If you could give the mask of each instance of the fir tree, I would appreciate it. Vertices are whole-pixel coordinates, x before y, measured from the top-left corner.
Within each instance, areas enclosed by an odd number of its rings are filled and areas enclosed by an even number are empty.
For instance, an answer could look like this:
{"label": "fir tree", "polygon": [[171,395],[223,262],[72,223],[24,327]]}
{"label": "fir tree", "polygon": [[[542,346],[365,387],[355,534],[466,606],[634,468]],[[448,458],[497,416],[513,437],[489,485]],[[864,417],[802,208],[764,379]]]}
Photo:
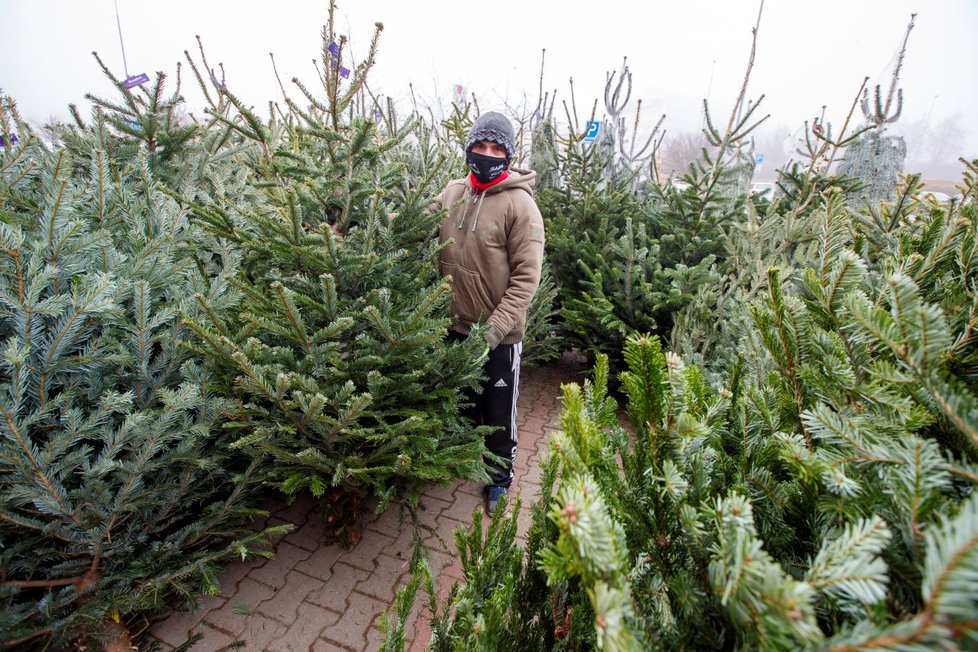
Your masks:
{"label": "fir tree", "polygon": [[288,99],[285,114],[264,122],[225,87],[219,91],[235,109],[235,116],[213,115],[253,145],[235,163],[247,167],[252,180],[242,197],[216,196],[206,202],[187,202],[195,216],[214,234],[241,252],[240,273],[234,282],[242,299],[231,319],[211,312],[211,320],[190,322],[207,344],[201,351],[223,366],[227,374],[224,390],[241,402],[227,426],[240,435],[236,445],[264,462],[271,482],[291,496],[305,490],[322,499],[329,531],[351,544],[358,540],[366,498],[379,497],[378,511],[409,489],[408,500],[417,500],[426,483],[484,476],[482,434],[458,417],[462,390],[477,385],[479,344],[473,339],[454,346],[447,343],[449,284],[438,276],[436,228],[441,216],[428,211],[441,170],[429,170],[422,179],[409,179],[399,157],[392,154],[412,131],[412,122],[396,128],[394,119],[376,120],[380,107],[362,100],[380,26],[367,58],[345,79],[346,41],[334,35],[331,20],[324,34],[323,98],[299,85],[307,109]]}
{"label": "fir tree", "polygon": [[4,133],[14,121],[24,141],[0,152],[0,330],[4,351],[0,364],[0,552],[0,638],[4,647],[78,644],[129,649],[125,623],[145,611],[159,608],[176,595],[193,604],[200,592],[216,593],[218,564],[227,557],[261,552],[263,535],[245,529],[242,523],[258,513],[248,502],[258,477],[254,467],[230,455],[215,426],[231,406],[211,392],[212,371],[188,356],[189,329],[181,324],[180,313],[196,311],[188,298],[196,292],[210,293],[220,305],[221,280],[207,286],[195,273],[186,250],[198,237],[183,211],[159,192],[145,152],[127,146],[102,113],[96,110],[91,127],[69,134],[73,147],[47,149],[17,117],[11,100],[2,98]]}

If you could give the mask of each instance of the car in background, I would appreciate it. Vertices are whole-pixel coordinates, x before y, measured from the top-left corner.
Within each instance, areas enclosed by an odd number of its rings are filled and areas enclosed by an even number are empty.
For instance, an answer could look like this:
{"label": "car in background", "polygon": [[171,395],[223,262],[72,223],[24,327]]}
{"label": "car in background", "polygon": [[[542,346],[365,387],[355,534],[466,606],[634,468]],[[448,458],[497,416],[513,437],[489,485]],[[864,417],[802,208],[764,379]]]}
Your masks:
{"label": "car in background", "polygon": [[932,201],[943,204],[949,204],[951,201],[951,197],[946,193],[937,191],[923,190],[917,198],[922,201]]}
{"label": "car in background", "polygon": [[749,187],[749,196],[759,198],[763,198],[769,201],[773,200],[775,192],[777,188],[776,184],[769,182],[752,182]]}
{"label": "car in background", "polygon": [[677,191],[682,192],[690,188],[691,184],[677,177],[675,177],[670,180],[670,183]]}

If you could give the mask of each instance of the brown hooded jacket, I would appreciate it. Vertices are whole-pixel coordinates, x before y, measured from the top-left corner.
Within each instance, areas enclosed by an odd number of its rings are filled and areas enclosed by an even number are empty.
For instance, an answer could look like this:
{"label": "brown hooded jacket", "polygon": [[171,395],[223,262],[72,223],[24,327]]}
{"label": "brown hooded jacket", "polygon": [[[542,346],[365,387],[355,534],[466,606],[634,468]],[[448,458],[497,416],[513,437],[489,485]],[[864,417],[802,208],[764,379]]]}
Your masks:
{"label": "brown hooded jacket", "polygon": [[441,252],[441,273],[451,278],[454,294],[451,309],[457,320],[452,329],[466,334],[476,322],[489,325],[485,338],[491,349],[501,343],[511,344],[522,341],[525,333],[527,310],[539,284],[544,250],[544,228],[541,214],[532,196],[532,188],[536,178],[536,172],[511,168],[506,179],[480,193],[474,192],[468,178],[453,180],[435,200],[434,209],[450,209],[440,227],[439,238],[442,243],[450,242]]}

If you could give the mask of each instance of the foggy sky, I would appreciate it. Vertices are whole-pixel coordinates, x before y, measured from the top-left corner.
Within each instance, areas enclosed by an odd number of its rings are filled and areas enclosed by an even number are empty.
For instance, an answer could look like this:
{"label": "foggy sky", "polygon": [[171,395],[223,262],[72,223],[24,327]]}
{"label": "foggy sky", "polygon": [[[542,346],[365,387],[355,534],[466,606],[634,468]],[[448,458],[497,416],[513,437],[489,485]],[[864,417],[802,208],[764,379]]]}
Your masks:
{"label": "foggy sky", "polygon": [[[673,132],[699,129],[702,123],[702,99],[707,98],[716,120],[725,124],[745,73],[761,0],[701,0],[629,2],[619,0],[506,3],[451,1],[350,0],[337,5],[337,30],[352,37],[348,53],[355,62],[365,55],[376,21],[384,24],[376,67],[369,78],[372,91],[397,98],[399,108],[409,109],[409,81],[422,104],[449,104],[455,84],[476,95],[483,110],[537,101],[542,51],[546,48],[543,89],[557,94],[559,118],[564,116],[561,102],[570,100],[569,78],[573,77],[579,116],[586,120],[595,98],[602,97],[606,72],[618,70],[626,56],[634,83],[632,106],[641,97],[646,127],[666,113],[665,127]],[[260,110],[282,97],[269,56],[271,52],[289,95],[300,96],[289,81],[296,76],[315,90],[318,83],[312,61],[322,56],[321,30],[326,21],[328,1],[172,0],[163,3],[129,0],[0,0],[4,29],[0,41],[0,89],[17,101],[21,114],[38,124],[53,116],[66,119],[68,103],[76,103],[85,115],[90,109],[85,92],[113,99],[115,92],[90,53],[96,50],[116,75],[166,72],[171,90],[185,49],[199,59],[195,35],[201,35],[212,66],[223,63],[229,89]],[[770,123],[794,130],[826,108],[828,118],[838,125],[850,108],[864,77],[886,90],[911,13],[917,14],[901,76],[905,100],[902,122],[924,119],[934,123],[958,113],[967,134],[957,155],[978,157],[978,85],[972,81],[978,57],[978,3],[967,0],[767,0],[763,5],[748,98],[764,96],[760,113],[771,113]],[[184,64],[181,89],[193,112],[203,106],[195,83]],[[116,2],[125,51],[124,65],[116,17]]]}

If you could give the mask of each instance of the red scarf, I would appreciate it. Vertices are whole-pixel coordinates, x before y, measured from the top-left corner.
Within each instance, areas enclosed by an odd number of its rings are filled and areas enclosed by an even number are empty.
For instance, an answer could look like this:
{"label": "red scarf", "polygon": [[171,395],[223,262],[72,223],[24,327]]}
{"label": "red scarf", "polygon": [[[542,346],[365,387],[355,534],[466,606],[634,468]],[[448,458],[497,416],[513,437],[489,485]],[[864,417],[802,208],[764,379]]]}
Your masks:
{"label": "red scarf", "polygon": [[508,176],[508,170],[504,170],[496,179],[484,184],[480,182],[475,178],[474,174],[470,172],[469,179],[472,187],[477,194],[484,192],[487,189],[505,180]]}

